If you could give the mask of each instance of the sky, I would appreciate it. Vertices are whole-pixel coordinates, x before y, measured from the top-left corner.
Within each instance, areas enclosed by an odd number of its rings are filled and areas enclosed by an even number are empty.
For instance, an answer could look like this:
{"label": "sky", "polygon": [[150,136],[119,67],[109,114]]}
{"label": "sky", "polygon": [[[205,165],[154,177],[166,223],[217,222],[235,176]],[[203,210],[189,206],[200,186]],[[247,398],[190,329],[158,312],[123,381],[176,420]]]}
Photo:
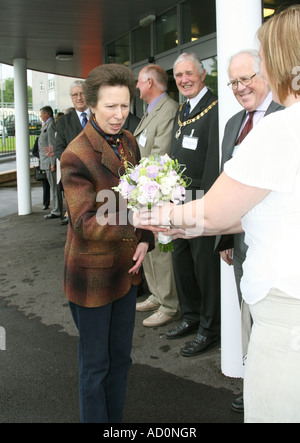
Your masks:
{"label": "sky", "polygon": [[[14,76],[14,70],[13,66],[8,65],[4,64],[0,64],[0,69],[2,65],[2,79],[4,80],[8,78],[13,78]],[[27,72],[28,85],[32,86],[32,77],[31,72],[29,69]]]}

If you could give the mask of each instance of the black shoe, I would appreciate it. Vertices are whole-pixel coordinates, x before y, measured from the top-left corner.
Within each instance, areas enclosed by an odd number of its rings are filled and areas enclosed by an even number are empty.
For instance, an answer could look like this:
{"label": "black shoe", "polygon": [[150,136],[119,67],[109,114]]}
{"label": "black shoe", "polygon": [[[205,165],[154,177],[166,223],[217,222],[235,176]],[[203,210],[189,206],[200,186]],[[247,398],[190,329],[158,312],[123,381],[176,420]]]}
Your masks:
{"label": "black shoe", "polygon": [[67,225],[68,223],[68,216],[66,216],[61,220],[60,224],[63,225]]}
{"label": "black shoe", "polygon": [[166,338],[171,340],[174,339],[178,339],[184,337],[193,333],[197,331],[199,326],[199,323],[189,323],[183,320],[177,324],[173,329],[165,333]]}
{"label": "black shoe", "polygon": [[43,210],[45,210],[49,209],[49,206],[48,205],[44,205],[43,208]]}
{"label": "black shoe", "polygon": [[211,347],[218,342],[219,342],[219,337],[205,337],[199,334],[197,334],[197,335],[193,340],[189,342],[182,348],[180,352],[182,356],[189,357],[196,356],[201,354],[206,351]]}
{"label": "black shoe", "polygon": [[56,215],[51,213],[49,214],[44,216],[45,219],[50,219],[58,218],[62,217],[60,215]]}
{"label": "black shoe", "polygon": [[232,402],[231,405],[232,409],[236,412],[243,413],[244,411],[244,406],[243,395]]}

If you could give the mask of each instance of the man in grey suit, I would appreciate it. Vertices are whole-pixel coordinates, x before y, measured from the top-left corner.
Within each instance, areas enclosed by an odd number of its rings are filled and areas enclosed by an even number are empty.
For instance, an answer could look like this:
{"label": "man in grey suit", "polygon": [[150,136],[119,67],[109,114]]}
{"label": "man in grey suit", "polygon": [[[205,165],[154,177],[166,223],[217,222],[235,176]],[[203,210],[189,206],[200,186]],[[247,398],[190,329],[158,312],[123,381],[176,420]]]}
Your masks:
{"label": "man in grey suit", "polygon": [[[140,91],[140,96],[148,105],[147,111],[134,133],[138,143],[142,157],[147,157],[150,155],[159,155],[170,154],[172,130],[175,116],[177,112],[179,105],[166,93],[167,89],[168,77],[166,72],[158,65],[149,65],[142,69],[139,74],[137,87]],[[161,326],[171,322],[177,319],[179,306],[173,270],[171,253],[166,253],[160,252],[156,240],[156,246],[154,250],[146,255],[143,265],[144,272],[148,287],[151,293],[145,302],[137,303],[136,307],[137,311],[155,311],[154,314],[143,321],[143,325],[147,327]]]}
{"label": "man in grey suit", "polygon": [[56,128],[53,116],[53,109],[49,106],[45,106],[40,109],[40,116],[43,122],[43,126],[38,141],[40,164],[40,168],[46,171],[46,175],[50,186],[50,190],[53,206],[51,213],[45,216],[45,219],[60,218],[61,216],[61,212],[59,206],[58,192],[56,180],[56,163],[54,157],[50,157],[46,154],[47,148],[54,145],[55,139]]}
{"label": "man in grey suit", "polygon": [[[273,112],[283,109],[280,105],[272,101],[272,94],[266,81],[260,74],[260,58],[257,51],[253,50],[246,50],[240,52],[232,57],[229,62],[228,72],[230,81],[228,84],[231,88],[237,100],[244,109],[236,114],[227,122],[222,143],[222,153],[221,170],[223,170],[225,163],[233,157],[241,141],[243,131],[247,124],[248,119],[252,114],[253,120],[253,125],[258,124],[263,117]],[[243,273],[243,263],[245,259],[248,248],[244,241],[245,235],[241,234],[218,236],[216,242],[216,249],[219,251],[222,258],[229,266],[234,265],[234,270],[236,283],[240,305],[242,302],[242,295],[240,287],[240,283]],[[239,412],[243,412],[243,397],[239,397],[232,404],[233,409]]]}

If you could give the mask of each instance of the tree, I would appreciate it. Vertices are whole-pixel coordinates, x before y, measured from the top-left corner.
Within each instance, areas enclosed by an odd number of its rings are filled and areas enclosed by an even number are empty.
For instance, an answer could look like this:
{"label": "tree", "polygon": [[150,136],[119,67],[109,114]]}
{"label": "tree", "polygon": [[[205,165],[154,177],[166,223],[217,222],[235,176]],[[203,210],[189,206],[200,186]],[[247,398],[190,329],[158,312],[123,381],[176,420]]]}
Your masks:
{"label": "tree", "polygon": [[[3,101],[6,103],[14,103],[14,80],[13,78],[9,78],[4,81],[3,96]],[[28,86],[28,102],[31,103],[32,103],[32,87],[30,86]]]}

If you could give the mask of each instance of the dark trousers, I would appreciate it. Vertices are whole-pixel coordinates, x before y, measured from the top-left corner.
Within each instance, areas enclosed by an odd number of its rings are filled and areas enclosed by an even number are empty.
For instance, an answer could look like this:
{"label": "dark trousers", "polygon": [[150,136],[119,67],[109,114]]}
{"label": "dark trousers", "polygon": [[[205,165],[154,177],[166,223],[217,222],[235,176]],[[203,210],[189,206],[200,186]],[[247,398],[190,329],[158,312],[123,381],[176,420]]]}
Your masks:
{"label": "dark trousers", "polygon": [[43,191],[43,206],[49,207],[50,205],[50,187],[49,183],[47,179],[43,179],[42,181]]}
{"label": "dark trousers", "polygon": [[133,286],[126,296],[110,304],[97,308],[86,308],[70,303],[71,312],[79,332],[79,375],[80,419],[82,423],[121,423],[126,392],[127,374],[132,362],[131,357],[132,341],[135,319],[136,297],[136,287]]}
{"label": "dark trousers", "polygon": [[172,255],[174,272],[178,296],[183,319],[190,323],[197,323],[200,321],[198,333],[207,337],[214,337],[220,334],[220,259],[218,254],[214,252],[215,237],[203,237],[190,240],[178,239],[174,241],[174,251]]}

